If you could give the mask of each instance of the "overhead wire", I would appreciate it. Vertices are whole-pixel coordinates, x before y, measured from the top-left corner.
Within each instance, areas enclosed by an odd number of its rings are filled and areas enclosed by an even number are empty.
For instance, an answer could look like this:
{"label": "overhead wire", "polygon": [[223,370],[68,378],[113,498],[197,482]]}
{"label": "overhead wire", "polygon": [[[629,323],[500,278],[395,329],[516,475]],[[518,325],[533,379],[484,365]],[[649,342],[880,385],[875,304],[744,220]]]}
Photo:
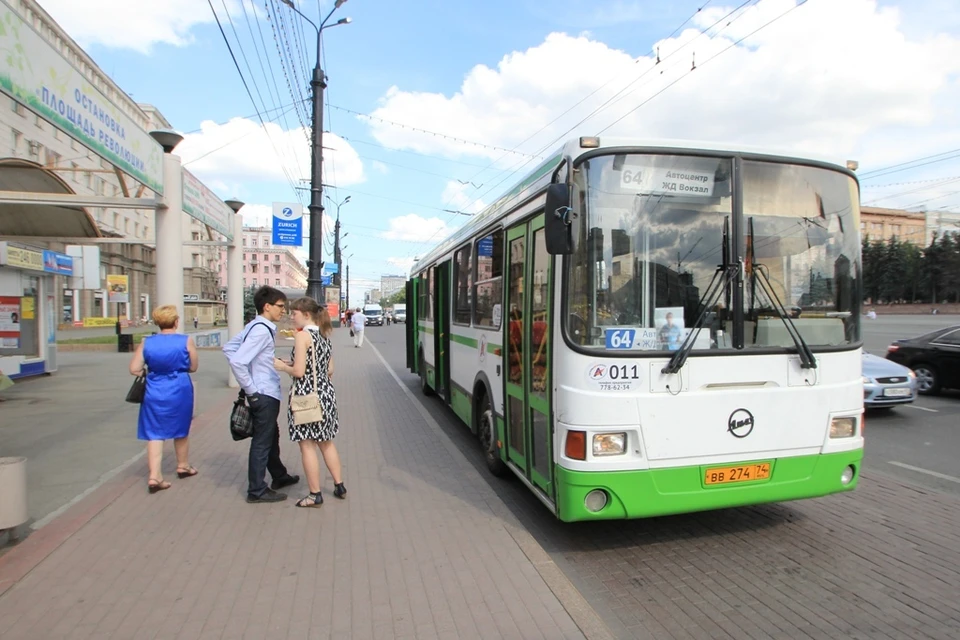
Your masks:
{"label": "overhead wire", "polygon": [[[545,145],[536,153],[536,157],[542,157],[542,154],[564,137],[569,134],[572,130],[601,111],[604,107],[610,103],[611,98],[606,101],[596,108],[585,118],[572,127],[568,128],[566,131],[546,145]],[[530,163],[529,159],[528,161],[522,163],[518,166],[511,167],[495,175],[507,174],[502,179],[495,183],[492,187],[482,194],[466,208],[470,208],[479,203],[484,196],[488,194],[494,189],[502,184],[506,181],[513,175],[522,169]],[[699,37],[705,34],[717,24],[735,13],[751,2],[755,2],[759,0],[746,0],[746,1],[706,28],[701,30],[699,34],[693,40],[689,41],[663,58],[664,60],[674,56]],[[536,132],[533,136],[528,137],[524,142],[528,141],[531,139],[541,131],[564,115],[583,102],[582,100],[549,123]],[[621,95],[625,88],[629,87],[636,83],[639,79],[643,78],[652,69],[656,68],[656,64],[645,71],[637,78],[616,94],[615,93],[614,98],[619,95]],[[688,22],[698,13],[699,13],[706,4],[704,4],[679,27],[675,29],[671,36],[677,32],[684,25]],[[655,97],[664,90],[676,82],[676,81],[650,98]],[[758,31],[759,29],[746,36],[752,35]],[[662,61],[658,55],[658,64]],[[593,92],[590,96],[594,95],[599,89]],[[725,29],[730,24],[726,24],[724,28]],[[497,161],[496,161],[489,166],[493,166]],[[613,80],[607,82],[608,85]],[[740,17],[739,15],[734,21]],[[742,41],[742,38],[738,43]],[[500,158],[501,161],[504,158]]]}
{"label": "overhead wire", "polygon": [[278,159],[281,160],[281,168],[295,196],[299,199],[299,194],[297,194],[295,181],[291,177],[287,167],[283,164],[281,155],[277,149],[272,137],[267,129],[266,124],[247,81],[243,74],[225,31],[211,0],[208,0],[208,4],[213,14],[229,53],[244,87],[255,109],[258,118]]}

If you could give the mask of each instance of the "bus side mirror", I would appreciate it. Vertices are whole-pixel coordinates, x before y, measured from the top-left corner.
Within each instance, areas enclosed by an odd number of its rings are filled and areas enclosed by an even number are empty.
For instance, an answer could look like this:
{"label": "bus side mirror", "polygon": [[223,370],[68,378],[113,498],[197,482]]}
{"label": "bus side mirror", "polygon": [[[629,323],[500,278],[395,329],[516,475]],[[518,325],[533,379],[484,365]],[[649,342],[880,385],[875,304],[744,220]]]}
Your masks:
{"label": "bus side mirror", "polygon": [[547,252],[552,255],[567,255],[572,253],[573,248],[571,223],[576,214],[571,208],[569,188],[566,184],[550,184],[547,188],[545,208],[545,237]]}

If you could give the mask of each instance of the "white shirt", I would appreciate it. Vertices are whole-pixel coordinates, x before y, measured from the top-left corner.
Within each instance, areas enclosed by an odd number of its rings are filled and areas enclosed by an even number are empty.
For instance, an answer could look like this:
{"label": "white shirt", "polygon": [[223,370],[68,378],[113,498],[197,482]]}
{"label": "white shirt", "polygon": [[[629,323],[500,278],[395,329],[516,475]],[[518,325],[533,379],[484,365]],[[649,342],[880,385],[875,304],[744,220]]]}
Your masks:
{"label": "white shirt", "polygon": [[352,327],[356,331],[360,331],[364,330],[366,318],[362,313],[357,312],[352,315],[351,320]]}

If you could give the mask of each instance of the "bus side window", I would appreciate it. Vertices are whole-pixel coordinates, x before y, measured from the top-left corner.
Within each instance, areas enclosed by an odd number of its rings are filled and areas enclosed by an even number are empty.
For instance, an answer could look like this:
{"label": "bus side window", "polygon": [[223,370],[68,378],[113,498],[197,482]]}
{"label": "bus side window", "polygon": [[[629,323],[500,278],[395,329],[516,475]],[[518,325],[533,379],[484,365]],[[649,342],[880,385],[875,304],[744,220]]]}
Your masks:
{"label": "bus side window", "polygon": [[502,300],[503,241],[504,237],[503,229],[498,229],[477,241],[474,253],[475,257],[475,275],[473,289],[474,315],[474,325],[481,327],[499,329],[502,315],[499,311]]}

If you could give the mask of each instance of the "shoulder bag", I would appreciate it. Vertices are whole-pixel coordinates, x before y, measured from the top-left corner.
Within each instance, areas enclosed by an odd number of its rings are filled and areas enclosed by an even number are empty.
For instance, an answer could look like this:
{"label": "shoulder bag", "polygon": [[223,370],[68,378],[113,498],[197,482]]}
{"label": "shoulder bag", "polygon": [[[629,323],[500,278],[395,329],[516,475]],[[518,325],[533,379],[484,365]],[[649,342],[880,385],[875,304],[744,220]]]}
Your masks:
{"label": "shoulder bag", "polygon": [[230,421],[230,432],[233,439],[237,441],[252,437],[253,433],[253,423],[252,416],[246,403],[244,390],[241,390],[231,412]]}
{"label": "shoulder bag", "polygon": [[312,393],[303,396],[293,395],[292,388],[289,403],[293,416],[293,425],[299,425],[322,422],[323,416],[323,411],[320,404],[317,372],[319,367],[318,350],[311,331],[311,345],[314,351],[313,366],[313,379],[314,385]]}
{"label": "shoulder bag", "polygon": [[127,393],[125,400],[126,402],[139,404],[143,402],[145,394],[147,380],[146,379],[146,371],[145,371],[136,377]]}

